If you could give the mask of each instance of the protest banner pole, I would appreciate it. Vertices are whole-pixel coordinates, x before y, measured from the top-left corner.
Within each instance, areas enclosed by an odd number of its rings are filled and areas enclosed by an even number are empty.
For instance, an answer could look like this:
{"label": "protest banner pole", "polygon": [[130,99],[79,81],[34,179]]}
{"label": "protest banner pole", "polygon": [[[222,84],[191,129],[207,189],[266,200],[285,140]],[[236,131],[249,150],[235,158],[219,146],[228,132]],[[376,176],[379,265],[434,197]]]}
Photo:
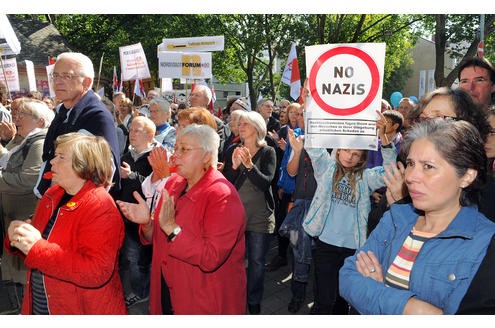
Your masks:
{"label": "protest banner pole", "polygon": [[188,80],[190,80],[186,78],[185,90],[186,92],[186,108],[189,108],[188,101],[189,98],[188,93]]}
{"label": "protest banner pole", "polygon": [[[12,97],[11,96],[10,91],[6,77],[6,71],[5,73],[4,63],[2,58],[1,53],[2,50],[0,48],[0,60],[2,68],[3,75],[8,98],[11,102],[12,101]],[[1,102],[1,98],[0,100]]]}
{"label": "protest banner pole", "polygon": [[96,88],[96,92],[98,92],[99,88],[100,79],[101,75],[102,65],[104,54],[104,53],[103,51],[100,61],[99,70],[98,74],[98,78]]}

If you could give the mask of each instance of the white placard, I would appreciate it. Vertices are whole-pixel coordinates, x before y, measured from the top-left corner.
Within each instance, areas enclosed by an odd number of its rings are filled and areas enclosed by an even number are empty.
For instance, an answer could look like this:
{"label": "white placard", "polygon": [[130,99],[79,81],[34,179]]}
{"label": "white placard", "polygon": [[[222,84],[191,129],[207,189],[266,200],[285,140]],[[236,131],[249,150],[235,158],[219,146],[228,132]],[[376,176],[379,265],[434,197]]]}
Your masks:
{"label": "white placard", "polygon": [[378,141],[376,130],[377,109],[380,112],[381,105],[385,51],[385,43],[358,43],[354,44],[331,44],[311,46],[306,47],[306,71],[309,75],[307,87],[310,91],[306,107],[305,145],[310,148],[346,148],[376,150]]}
{"label": "white placard", "polygon": [[28,80],[28,90],[31,91],[37,91],[36,80],[35,76],[34,65],[32,61],[26,60],[25,60],[27,76]]}
{"label": "white placard", "polygon": [[54,69],[55,64],[50,65],[46,66],[46,70],[47,74],[49,89],[50,97],[55,98],[56,96],[53,87],[53,82],[50,76]]}
{"label": "white placard", "polygon": [[120,60],[121,64],[122,80],[125,81],[140,79],[146,79],[151,77],[146,57],[143,49],[141,43],[136,44],[120,47],[119,46]]}
{"label": "white placard", "polygon": [[[8,87],[10,92],[16,91],[20,91],[20,88],[18,70],[16,60],[16,58],[11,58],[9,59],[4,59],[3,62],[3,71],[1,68],[0,71],[0,79],[4,84],[6,80],[7,81]],[[5,71],[5,78],[4,76],[4,69]]]}
{"label": "white placard", "polygon": [[219,36],[207,36],[201,37],[179,38],[175,38],[163,39],[163,41],[158,47],[158,52],[167,51],[178,51],[195,52],[216,51],[220,51],[224,50],[224,36],[223,35]]}
{"label": "white placard", "polygon": [[159,78],[175,78],[198,79],[212,78],[212,60],[211,53],[201,53],[199,52],[195,53],[173,52],[161,52],[159,55]]}

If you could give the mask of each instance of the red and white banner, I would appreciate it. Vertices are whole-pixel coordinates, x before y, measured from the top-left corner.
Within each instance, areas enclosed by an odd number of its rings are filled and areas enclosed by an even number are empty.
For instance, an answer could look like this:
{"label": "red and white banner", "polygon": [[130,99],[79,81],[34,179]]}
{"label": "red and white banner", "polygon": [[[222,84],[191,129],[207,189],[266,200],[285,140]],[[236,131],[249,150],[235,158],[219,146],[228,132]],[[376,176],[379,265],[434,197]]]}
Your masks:
{"label": "red and white banner", "polygon": [[378,141],[376,130],[377,111],[381,106],[384,64],[385,58],[385,43],[356,43],[354,44],[333,44],[310,46],[306,46],[306,71],[308,75],[308,86],[310,94],[307,100],[305,140],[305,146],[311,148],[343,148],[376,150]]}
{"label": "red and white banner", "polygon": [[300,72],[299,69],[295,43],[293,43],[291,49],[286,66],[282,75],[281,82],[290,86],[290,95],[295,101],[299,98],[301,90]]}
{"label": "red and white banner", "polygon": [[140,42],[132,45],[120,47],[119,48],[122,76],[122,80],[125,81],[140,79],[146,79],[151,77],[146,58],[144,51]]}
{"label": "red and white banner", "polygon": [[0,79],[4,84],[6,80],[7,81],[8,87],[10,92],[16,91],[20,91],[19,77],[18,72],[16,60],[16,58],[11,58],[9,59],[4,59],[3,62],[5,73],[5,77],[3,71],[4,70],[0,70]]}
{"label": "red and white banner", "polygon": [[146,96],[146,95],[143,82],[139,79],[138,78],[135,82],[134,87],[134,93],[135,95],[140,97],[141,98],[145,98]]}
{"label": "red and white banner", "polygon": [[113,93],[115,93],[119,91],[119,85],[117,75],[116,68],[114,65],[113,72]]}

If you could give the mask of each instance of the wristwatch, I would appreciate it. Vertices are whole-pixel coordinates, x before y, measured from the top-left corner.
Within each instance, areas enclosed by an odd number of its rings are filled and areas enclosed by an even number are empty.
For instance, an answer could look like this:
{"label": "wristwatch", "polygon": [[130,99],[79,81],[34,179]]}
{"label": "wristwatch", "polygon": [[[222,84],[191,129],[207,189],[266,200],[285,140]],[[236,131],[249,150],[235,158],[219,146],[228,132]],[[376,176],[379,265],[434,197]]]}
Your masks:
{"label": "wristwatch", "polygon": [[181,228],[182,227],[178,226],[168,235],[167,240],[169,242],[171,242],[173,238],[174,238],[181,232]]}

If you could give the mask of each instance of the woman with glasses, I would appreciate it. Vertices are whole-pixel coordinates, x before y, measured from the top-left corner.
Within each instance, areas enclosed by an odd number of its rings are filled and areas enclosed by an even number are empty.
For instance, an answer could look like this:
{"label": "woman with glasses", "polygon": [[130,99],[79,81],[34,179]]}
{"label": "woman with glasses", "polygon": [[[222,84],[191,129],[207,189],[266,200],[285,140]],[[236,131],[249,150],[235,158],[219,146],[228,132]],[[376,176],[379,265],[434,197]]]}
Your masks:
{"label": "woman with glasses", "polygon": [[152,217],[144,199],[135,191],[134,196],[139,204],[117,201],[123,214],[130,220],[140,225],[139,233],[142,244],[153,244],[150,292],[150,314],[245,314],[246,304],[246,279],[244,259],[244,243],[245,219],[244,210],[238,194],[233,185],[225,179],[217,169],[219,138],[217,131],[206,125],[190,124],[178,133],[172,162],[177,173],[169,177],[156,211]]}

